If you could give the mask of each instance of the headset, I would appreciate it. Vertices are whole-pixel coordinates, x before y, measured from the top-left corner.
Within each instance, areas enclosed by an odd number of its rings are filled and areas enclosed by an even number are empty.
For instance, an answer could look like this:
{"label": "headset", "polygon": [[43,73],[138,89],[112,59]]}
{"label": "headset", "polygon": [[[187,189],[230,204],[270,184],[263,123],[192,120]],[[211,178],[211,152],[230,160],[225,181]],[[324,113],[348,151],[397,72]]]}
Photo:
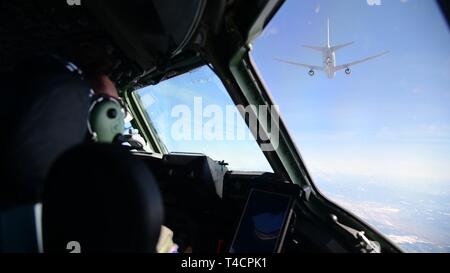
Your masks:
{"label": "headset", "polygon": [[[125,128],[125,118],[127,114],[125,103],[123,102],[121,98],[118,98],[104,94],[96,94],[91,88],[90,93],[91,103],[88,114],[87,128],[92,141],[103,143],[123,143],[123,135]],[[62,58],[56,55],[50,55],[50,57],[59,62],[68,70],[73,73],[79,75],[81,79],[84,79],[83,73],[74,63],[66,61]]]}
{"label": "headset", "polygon": [[101,95],[92,95],[92,102],[89,110],[88,123],[88,129],[93,141],[101,143],[112,143],[121,141],[125,128],[126,107],[121,99],[102,94]]}

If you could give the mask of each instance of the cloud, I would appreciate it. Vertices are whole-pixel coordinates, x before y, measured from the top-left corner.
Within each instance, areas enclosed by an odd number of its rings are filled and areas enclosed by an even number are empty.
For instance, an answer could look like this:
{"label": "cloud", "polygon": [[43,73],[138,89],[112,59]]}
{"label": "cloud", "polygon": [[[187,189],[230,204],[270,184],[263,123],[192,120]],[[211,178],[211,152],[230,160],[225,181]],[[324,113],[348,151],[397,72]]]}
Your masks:
{"label": "cloud", "polygon": [[327,155],[322,154],[325,152],[319,152],[320,155],[309,153],[303,153],[304,160],[312,173],[323,173],[330,177],[337,175],[355,176],[376,179],[384,183],[389,183],[389,181],[396,181],[396,185],[409,185],[414,181],[418,181],[423,180],[427,182],[423,184],[424,187],[431,183],[437,183],[440,185],[439,181],[449,181],[450,177],[448,170],[448,161],[444,160],[440,161],[425,155],[412,153],[405,153],[400,150],[386,151],[382,151],[380,147],[373,150],[365,150],[361,151],[355,150],[347,151],[345,148],[341,150],[331,152],[326,150]]}
{"label": "cloud", "polygon": [[326,195],[338,204],[352,212],[374,226],[387,226],[392,227],[401,226],[398,221],[399,215],[403,212],[398,208],[392,207],[385,204],[375,202],[363,201],[357,201],[351,200],[347,197],[325,192]]}
{"label": "cloud", "polygon": [[400,0],[400,2],[404,4],[408,2],[408,0]]}
{"label": "cloud", "polygon": [[261,38],[267,38],[271,36],[274,36],[278,34],[278,28],[274,27],[269,27],[265,29],[261,35]]}
{"label": "cloud", "polygon": [[318,3],[315,8],[315,13],[318,14],[319,14],[321,7]]}
{"label": "cloud", "polygon": [[371,6],[378,6],[382,5],[382,1],[380,0],[366,0],[368,5]]}
{"label": "cloud", "polygon": [[[427,92],[428,91],[426,87],[422,84],[418,84],[412,83],[409,79],[409,81],[403,78],[399,80],[398,85],[402,91],[414,94],[422,94]],[[443,70],[441,70],[441,74],[445,77],[445,71]],[[450,68],[449,70],[449,76],[450,74]],[[450,61],[448,64],[450,65]]]}
{"label": "cloud", "polygon": [[295,135],[295,138],[300,140],[301,142],[306,141],[322,140],[322,141],[326,142],[335,141],[333,142],[340,141],[345,142],[352,141],[356,139],[361,136],[356,131],[346,130],[341,130],[343,131],[327,132],[326,134],[322,133],[312,133],[300,131]]}
{"label": "cloud", "polygon": [[448,56],[446,62],[445,68],[442,70],[441,71],[441,75],[445,78],[443,79],[450,80],[450,56]]}
{"label": "cloud", "polygon": [[305,161],[312,172],[325,173],[329,176],[338,175],[349,175],[371,177],[383,180],[397,180],[407,182],[411,179],[418,180],[425,179],[429,182],[450,181],[448,150],[450,142],[450,125],[443,123],[423,123],[412,127],[400,128],[385,126],[374,132],[370,137],[353,131],[346,131],[327,133],[308,134],[297,132],[296,138],[300,144],[300,149]]}
{"label": "cloud", "polygon": [[429,143],[435,144],[437,143],[446,144],[450,143],[450,125],[445,124],[441,123],[431,123],[427,124],[420,124],[412,128],[404,129],[397,129],[385,126],[381,128],[377,134],[377,138],[384,141],[392,141],[404,143]]}
{"label": "cloud", "polygon": [[140,99],[144,107],[144,108],[148,108],[154,104],[155,103],[155,99],[151,94],[147,93],[140,98]]}
{"label": "cloud", "polygon": [[431,242],[418,238],[420,237],[414,236],[406,236],[392,235],[388,235],[388,238],[392,240],[394,243],[399,244],[415,244],[420,243],[431,244]]}
{"label": "cloud", "polygon": [[425,93],[425,89],[421,87],[417,87],[413,88],[411,92],[414,94],[421,94]]}

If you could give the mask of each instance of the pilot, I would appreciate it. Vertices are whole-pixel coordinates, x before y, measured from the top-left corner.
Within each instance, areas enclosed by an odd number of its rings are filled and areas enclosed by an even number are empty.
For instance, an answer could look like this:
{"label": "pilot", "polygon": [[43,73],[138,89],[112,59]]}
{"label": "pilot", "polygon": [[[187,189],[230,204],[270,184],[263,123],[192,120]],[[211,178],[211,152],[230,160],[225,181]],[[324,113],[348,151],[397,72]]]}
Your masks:
{"label": "pilot", "polygon": [[[110,67],[109,59],[104,50],[97,46],[93,45],[84,45],[75,50],[74,58],[80,65],[84,77],[88,82],[92,88],[94,100],[90,111],[89,126],[97,128],[90,128],[96,136],[96,141],[105,142],[113,142],[117,140],[116,136],[121,136],[124,130],[124,126],[123,121],[125,117],[125,107],[122,102],[117,89],[114,83],[107,74]],[[178,247],[173,241],[173,231],[162,225],[159,241],[157,247],[158,253],[174,253],[178,252]],[[110,115],[111,109],[116,110],[116,115]]]}

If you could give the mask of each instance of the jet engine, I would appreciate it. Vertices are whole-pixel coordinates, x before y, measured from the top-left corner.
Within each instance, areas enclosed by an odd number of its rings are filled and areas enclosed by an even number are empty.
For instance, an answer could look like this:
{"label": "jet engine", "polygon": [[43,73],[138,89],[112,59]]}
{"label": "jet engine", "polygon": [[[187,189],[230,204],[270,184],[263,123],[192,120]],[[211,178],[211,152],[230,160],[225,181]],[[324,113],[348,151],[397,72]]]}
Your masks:
{"label": "jet engine", "polygon": [[314,76],[315,73],[314,70],[311,69],[308,73],[310,76]]}
{"label": "jet engine", "polygon": [[346,74],[349,75],[350,75],[352,71],[351,70],[350,68],[346,68],[345,71]]}

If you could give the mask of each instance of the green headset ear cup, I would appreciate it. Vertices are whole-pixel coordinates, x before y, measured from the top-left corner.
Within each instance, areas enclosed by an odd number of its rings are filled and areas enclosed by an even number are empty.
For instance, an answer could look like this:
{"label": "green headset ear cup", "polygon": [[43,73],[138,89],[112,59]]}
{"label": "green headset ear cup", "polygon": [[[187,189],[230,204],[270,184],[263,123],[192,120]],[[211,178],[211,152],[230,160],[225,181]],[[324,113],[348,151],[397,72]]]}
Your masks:
{"label": "green headset ear cup", "polygon": [[121,106],[118,102],[111,100],[106,99],[96,103],[92,109],[90,115],[89,121],[91,130],[95,135],[95,141],[103,143],[112,143],[116,137],[124,132],[125,124],[124,125],[125,114]]}

